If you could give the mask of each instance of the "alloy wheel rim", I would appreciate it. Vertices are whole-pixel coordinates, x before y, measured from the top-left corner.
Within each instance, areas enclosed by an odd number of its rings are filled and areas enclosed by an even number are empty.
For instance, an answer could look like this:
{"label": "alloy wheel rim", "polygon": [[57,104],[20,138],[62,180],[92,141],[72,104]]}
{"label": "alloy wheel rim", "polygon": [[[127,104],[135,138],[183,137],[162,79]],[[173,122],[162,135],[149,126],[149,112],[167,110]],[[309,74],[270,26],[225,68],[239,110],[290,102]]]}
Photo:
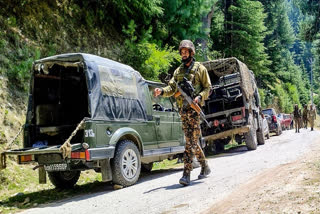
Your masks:
{"label": "alloy wheel rim", "polygon": [[126,150],[123,156],[122,161],[122,165],[121,170],[122,168],[122,174],[128,179],[132,179],[136,176],[138,169],[138,159],[136,153],[131,149],[127,149],[129,150]]}

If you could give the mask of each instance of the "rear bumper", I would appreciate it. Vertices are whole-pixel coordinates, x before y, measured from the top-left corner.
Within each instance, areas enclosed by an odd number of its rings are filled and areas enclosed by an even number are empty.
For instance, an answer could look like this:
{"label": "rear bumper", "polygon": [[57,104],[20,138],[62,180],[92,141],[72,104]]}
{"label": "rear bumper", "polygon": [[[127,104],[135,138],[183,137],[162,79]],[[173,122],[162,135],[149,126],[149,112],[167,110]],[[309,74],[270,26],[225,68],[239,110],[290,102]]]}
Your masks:
{"label": "rear bumper", "polygon": [[100,160],[109,158],[113,158],[114,156],[115,148],[114,146],[110,146],[108,147],[96,148],[88,149],[89,155],[90,153],[90,159],[89,157],[88,161]]}
{"label": "rear bumper", "polygon": [[269,131],[272,132],[277,132],[278,128],[278,124],[276,123],[271,123],[269,127]]}
{"label": "rear bumper", "polygon": [[243,134],[249,132],[250,128],[250,125],[246,125],[248,126],[244,126],[239,128],[229,130],[212,135],[206,136],[204,138],[205,141],[221,139],[227,137],[237,134]]}

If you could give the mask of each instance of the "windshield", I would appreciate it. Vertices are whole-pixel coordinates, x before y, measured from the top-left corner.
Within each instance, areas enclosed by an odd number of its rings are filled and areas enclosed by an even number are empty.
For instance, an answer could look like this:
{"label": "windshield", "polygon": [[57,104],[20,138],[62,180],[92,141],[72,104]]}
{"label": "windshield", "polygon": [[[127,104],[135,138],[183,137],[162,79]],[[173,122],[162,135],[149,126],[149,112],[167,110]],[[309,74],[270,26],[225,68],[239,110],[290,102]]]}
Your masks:
{"label": "windshield", "polygon": [[266,114],[271,116],[272,114],[272,109],[264,109],[266,110],[262,110],[263,114]]}

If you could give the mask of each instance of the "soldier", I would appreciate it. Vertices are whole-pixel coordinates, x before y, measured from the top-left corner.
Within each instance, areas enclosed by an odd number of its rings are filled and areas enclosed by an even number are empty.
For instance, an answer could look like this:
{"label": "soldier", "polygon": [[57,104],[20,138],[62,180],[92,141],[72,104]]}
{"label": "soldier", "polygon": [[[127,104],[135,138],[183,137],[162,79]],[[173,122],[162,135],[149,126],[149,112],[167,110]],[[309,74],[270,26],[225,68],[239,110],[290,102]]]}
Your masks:
{"label": "soldier", "polygon": [[294,121],[296,133],[298,132],[299,134],[300,125],[300,121],[301,115],[297,104],[295,104],[294,109],[293,116],[294,114]]}
{"label": "soldier", "polygon": [[[211,82],[207,71],[205,67],[194,59],[195,49],[193,43],[189,40],[182,40],[179,46],[179,51],[182,59],[182,63],[175,71],[172,78],[169,82],[167,87],[161,88],[156,88],[153,95],[157,96],[161,95],[167,97],[174,95],[178,91],[177,86],[183,79],[185,77],[190,81],[195,89],[193,100],[193,102],[204,106],[204,101],[208,98],[211,87]],[[200,179],[207,177],[211,171],[205,158],[205,156],[198,142],[200,135],[200,116],[188,103],[182,96],[177,96],[177,102],[181,118],[186,141],[184,156],[184,170],[182,178],[178,182],[185,186],[190,185],[190,172],[193,170],[192,161],[195,154],[201,166],[201,171],[198,177]]]}
{"label": "soldier", "polygon": [[312,105],[311,104],[309,113],[308,118],[310,123],[311,129],[311,131],[313,131],[314,123],[315,118],[316,120],[316,109],[312,107],[314,106]]}
{"label": "soldier", "polygon": [[305,103],[302,115],[304,127],[307,129],[308,119],[308,113],[309,115],[308,111],[309,112],[307,105]]}

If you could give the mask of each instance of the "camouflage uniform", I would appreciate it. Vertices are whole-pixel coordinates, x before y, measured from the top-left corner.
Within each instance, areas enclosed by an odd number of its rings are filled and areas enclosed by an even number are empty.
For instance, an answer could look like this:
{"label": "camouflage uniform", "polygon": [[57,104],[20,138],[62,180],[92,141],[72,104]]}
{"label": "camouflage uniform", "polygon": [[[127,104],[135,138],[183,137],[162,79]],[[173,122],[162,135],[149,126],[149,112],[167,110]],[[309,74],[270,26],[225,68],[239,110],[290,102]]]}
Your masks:
{"label": "camouflage uniform", "polygon": [[[192,162],[194,155],[195,155],[203,168],[206,163],[205,156],[198,142],[200,135],[200,118],[199,114],[186,103],[186,102],[181,95],[175,99],[177,99],[177,103],[179,108],[184,132],[186,138],[186,142],[184,156],[184,172],[189,173],[193,170]],[[202,107],[204,105],[204,101],[208,98],[211,86],[211,82],[208,73],[206,69],[203,65],[198,62],[194,62],[194,64],[189,74],[186,74],[186,70],[187,70],[183,64],[176,69],[171,80],[169,82],[168,86],[163,88],[162,96],[168,97],[174,95],[178,90],[176,84],[183,80],[184,76],[191,82],[195,89],[194,96],[201,96],[201,102],[199,103]]]}
{"label": "camouflage uniform", "polygon": [[305,104],[302,115],[304,127],[307,128],[308,120],[308,118],[309,110],[308,110],[306,105]]}
{"label": "camouflage uniform", "polygon": [[312,131],[314,127],[314,121],[316,118],[316,109],[310,109],[309,114],[308,116],[311,128]]}
{"label": "camouflage uniform", "polygon": [[294,117],[294,123],[296,132],[299,132],[300,126],[301,115],[299,110],[297,106],[296,105],[293,113]]}

